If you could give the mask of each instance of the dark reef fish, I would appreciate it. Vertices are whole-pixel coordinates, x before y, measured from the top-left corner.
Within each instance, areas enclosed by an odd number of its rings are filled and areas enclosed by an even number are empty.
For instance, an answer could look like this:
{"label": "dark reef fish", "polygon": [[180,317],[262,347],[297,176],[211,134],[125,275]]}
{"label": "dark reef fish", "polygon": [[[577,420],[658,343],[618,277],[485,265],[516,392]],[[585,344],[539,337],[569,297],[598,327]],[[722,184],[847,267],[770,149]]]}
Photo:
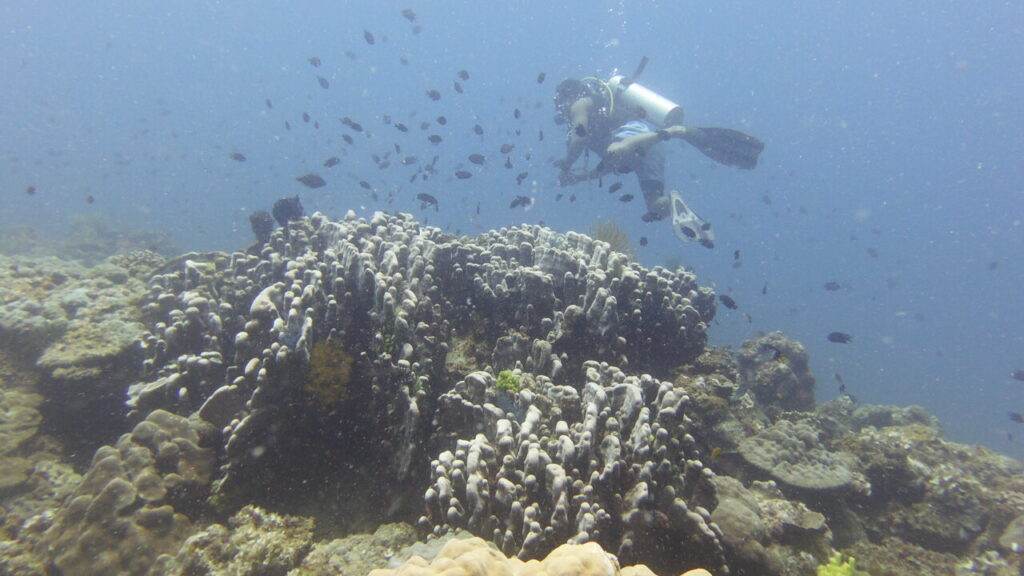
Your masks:
{"label": "dark reef fish", "polygon": [[310,173],[297,178],[295,179],[307,187],[314,189],[322,187],[326,185],[326,181],[321,177],[314,173]]}
{"label": "dark reef fish", "polygon": [[513,209],[519,207],[530,208],[533,204],[533,199],[527,196],[516,196],[514,200],[511,203],[509,207]]}
{"label": "dark reef fish", "polygon": [[545,81],[546,77],[546,73],[544,72],[540,72],[537,77],[536,83],[541,84]]}
{"label": "dark reef fish", "polygon": [[417,17],[415,12],[411,8],[406,8],[402,10],[402,16],[410,22],[415,22]]}
{"label": "dark reef fish", "polygon": [[529,173],[527,172],[522,172],[517,175],[516,179],[517,185],[521,185],[522,181],[528,177]]}
{"label": "dark reef fish", "polygon": [[826,337],[828,341],[835,343],[848,343],[852,341],[853,337],[849,334],[841,332],[830,332]]}
{"label": "dark reef fish", "polygon": [[394,125],[397,130],[404,133],[404,132],[408,132],[408,127],[402,123],[395,123]]}
{"label": "dark reef fish", "polygon": [[321,59],[315,56],[313,57],[308,58],[308,62],[314,67],[320,67],[321,63]]}
{"label": "dark reef fish", "polygon": [[845,394],[847,390],[845,383],[843,379],[839,373],[835,371],[834,378],[839,385],[838,390],[840,394]]}
{"label": "dark reef fish", "polygon": [[260,210],[255,212],[250,213],[249,218],[251,229],[255,236],[258,243],[263,244],[268,242],[274,227],[274,219],[266,210]]}
{"label": "dark reef fish", "polygon": [[477,153],[468,155],[468,160],[474,164],[481,165],[485,163],[486,159],[484,155]]}
{"label": "dark reef fish", "polygon": [[439,211],[439,204],[437,198],[430,194],[424,193],[417,194],[417,198],[421,203],[420,209],[425,209],[429,206],[433,206],[435,209],[435,211]]}
{"label": "dark reef fish", "polygon": [[374,35],[370,32],[368,30],[364,29],[364,39],[368,45],[375,45],[375,40]]}
{"label": "dark reef fish", "polygon": [[463,92],[463,88],[461,84],[457,81],[453,81],[453,87],[456,92],[460,94],[464,93]]}
{"label": "dark reef fish", "polygon": [[467,179],[472,177],[472,173],[468,171],[462,170],[461,170],[454,172],[454,174],[458,179]]}
{"label": "dark reef fish", "polygon": [[274,203],[272,210],[273,216],[280,226],[287,228],[289,221],[301,218],[304,214],[303,207],[298,195],[293,197],[281,198]]}
{"label": "dark reef fish", "polygon": [[434,134],[433,134],[428,137],[428,141],[432,144],[437,144],[442,143],[443,139],[440,135]]}
{"label": "dark reef fish", "polygon": [[639,245],[642,247],[646,247],[649,243],[649,239],[645,236],[641,236],[639,239]]}
{"label": "dark reef fish", "polygon": [[463,69],[458,72],[458,76],[461,80],[466,81],[470,80],[469,79],[469,74],[467,70]]}
{"label": "dark reef fish", "polygon": [[244,162],[247,160],[246,156],[242,154],[237,152],[234,152],[229,155],[230,159],[231,159],[238,162]]}
{"label": "dark reef fish", "polygon": [[336,156],[332,156],[323,162],[323,166],[329,168],[334,166],[340,163],[340,158]]}
{"label": "dark reef fish", "polygon": [[1020,381],[1024,381],[1024,369],[1016,369],[1011,372],[1011,377],[1016,380]]}
{"label": "dark reef fish", "polygon": [[619,197],[619,201],[624,202],[630,202],[634,199],[634,195],[632,194],[625,194]]}
{"label": "dark reef fish", "polygon": [[442,94],[438,90],[434,89],[425,91],[426,94],[431,100],[436,101],[440,100]]}
{"label": "dark reef fish", "polygon": [[503,154],[508,154],[513,150],[515,146],[513,144],[505,143],[507,144],[503,144],[500,148],[500,153]]}
{"label": "dark reef fish", "polygon": [[330,87],[329,81],[325,78],[321,76],[317,76],[317,80],[321,88],[326,89]]}
{"label": "dark reef fish", "polygon": [[608,192],[609,194],[613,194],[617,192],[621,189],[623,183],[619,182],[615,182],[609,187]]}
{"label": "dark reef fish", "polygon": [[733,298],[728,295],[724,294],[718,294],[717,297],[722,304],[727,308],[731,310],[734,310],[738,308],[738,305]]}
{"label": "dark reef fish", "polygon": [[1016,423],[1024,424],[1024,417],[1021,413],[1015,412],[1010,412],[1009,415],[1010,420]]}
{"label": "dark reef fish", "polygon": [[825,282],[823,286],[826,291],[837,291],[841,289],[841,285],[837,282],[833,281]]}
{"label": "dark reef fish", "polygon": [[473,130],[476,135],[481,136],[483,135],[484,131],[481,125],[477,124],[473,126]]}

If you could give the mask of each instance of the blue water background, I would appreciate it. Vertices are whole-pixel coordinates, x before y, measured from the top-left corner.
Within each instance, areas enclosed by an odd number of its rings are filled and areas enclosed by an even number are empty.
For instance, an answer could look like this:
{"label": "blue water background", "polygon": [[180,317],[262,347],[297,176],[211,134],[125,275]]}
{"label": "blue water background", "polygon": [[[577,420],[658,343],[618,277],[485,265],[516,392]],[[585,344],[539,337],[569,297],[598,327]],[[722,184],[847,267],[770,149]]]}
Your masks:
{"label": "blue water background", "polygon": [[[469,233],[525,222],[584,232],[598,217],[614,219],[634,237],[651,241],[637,253],[646,266],[674,262],[694,268],[702,282],[736,298],[738,311],[721,308],[710,333],[714,343],[735,345],[760,331],[782,330],[808,347],[822,400],[837,395],[836,372],[862,402],[922,405],[940,417],[949,436],[1024,458],[1024,427],[1009,420],[1007,412],[1024,410],[1024,383],[1010,379],[1011,370],[1024,367],[1024,232],[1024,5],[1016,2],[865,1],[765,2],[211,2],[113,2],[5,2],[0,8],[1,227],[28,226],[59,236],[78,213],[101,213],[114,222],[169,232],[183,250],[239,250],[251,241],[247,213],[298,193],[309,212],[370,214],[379,209],[406,211],[453,232]],[[628,175],[621,191],[639,199],[624,204],[595,184],[559,190],[550,158],[563,155],[564,129],[552,123],[551,93],[560,78],[631,71],[643,55],[652,57],[641,82],[685,106],[689,125],[736,127],[767,142],[760,166],[749,173],[719,166],[678,142],[669,146],[668,184],[715,226],[719,244],[714,250],[678,243],[667,224],[643,224],[639,189]],[[369,154],[382,155],[397,143],[422,164],[437,153],[440,176],[410,185],[414,167],[377,168]],[[311,191],[294,180],[308,171],[323,175],[329,186]],[[421,209],[415,195],[424,191],[439,198],[440,210]],[[514,143],[513,170],[504,169],[498,147]],[[518,194],[536,198],[530,211],[507,208]],[[850,344],[831,344],[824,336],[835,330],[854,335]],[[373,133],[356,134],[339,123],[347,115]],[[408,135],[382,123],[384,113],[410,126]],[[460,68],[471,74],[461,95],[452,90]],[[489,157],[483,167],[465,161],[472,152]],[[414,8],[421,34],[400,13]],[[362,179],[374,186],[379,202],[356,184]],[[342,164],[327,170],[321,163],[337,154]],[[458,168],[474,173],[467,181],[450,176]],[[425,141],[433,132],[445,138],[439,146]],[[424,94],[431,88],[443,92],[436,103]],[[829,280],[842,284],[837,292],[822,289]],[[343,132],[356,137],[353,147],[341,142]],[[243,164],[228,158],[235,151],[248,157]]]}

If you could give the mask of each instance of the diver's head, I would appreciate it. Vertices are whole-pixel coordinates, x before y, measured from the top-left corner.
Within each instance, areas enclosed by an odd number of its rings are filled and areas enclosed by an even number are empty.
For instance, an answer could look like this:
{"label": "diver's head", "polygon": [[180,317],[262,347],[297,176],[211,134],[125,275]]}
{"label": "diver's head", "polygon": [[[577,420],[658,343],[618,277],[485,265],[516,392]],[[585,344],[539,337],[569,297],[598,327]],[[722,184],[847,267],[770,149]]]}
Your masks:
{"label": "diver's head", "polygon": [[589,93],[589,89],[583,81],[575,78],[570,78],[562,81],[556,88],[556,93],[554,97],[554,103],[556,112],[555,117],[555,123],[560,125],[570,121],[571,108],[574,102],[584,97]]}

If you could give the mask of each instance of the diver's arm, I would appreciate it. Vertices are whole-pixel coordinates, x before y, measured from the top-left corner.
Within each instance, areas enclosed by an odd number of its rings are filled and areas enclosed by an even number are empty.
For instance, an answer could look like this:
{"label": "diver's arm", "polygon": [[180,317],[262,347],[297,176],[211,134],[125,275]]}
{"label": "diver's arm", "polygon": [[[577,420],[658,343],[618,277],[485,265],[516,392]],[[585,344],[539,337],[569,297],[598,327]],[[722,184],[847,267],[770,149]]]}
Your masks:
{"label": "diver's arm", "polygon": [[615,168],[623,168],[629,165],[636,156],[645,152],[651,147],[659,142],[675,138],[684,138],[686,133],[686,128],[681,126],[673,126],[665,129],[633,135],[609,145],[604,156],[604,162]]}
{"label": "diver's arm", "polygon": [[567,149],[565,159],[560,162],[560,167],[563,173],[571,169],[585,149],[586,145],[586,140],[589,135],[589,117],[594,105],[593,100],[588,97],[575,101],[570,109],[571,127],[567,137]]}
{"label": "diver's arm", "polygon": [[589,180],[599,178],[606,174],[610,171],[604,162],[600,162],[596,167],[587,171],[575,173],[567,171],[562,172],[559,177],[559,182],[561,186],[566,186]]}

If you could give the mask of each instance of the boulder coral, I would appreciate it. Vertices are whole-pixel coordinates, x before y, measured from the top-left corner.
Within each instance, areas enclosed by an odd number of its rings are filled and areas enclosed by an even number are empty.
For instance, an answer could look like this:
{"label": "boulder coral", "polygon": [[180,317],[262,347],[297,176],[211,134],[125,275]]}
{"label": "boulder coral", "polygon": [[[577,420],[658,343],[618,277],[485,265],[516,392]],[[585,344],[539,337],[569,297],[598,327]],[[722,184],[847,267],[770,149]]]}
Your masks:
{"label": "boulder coral", "polygon": [[[524,561],[514,558],[507,558],[480,538],[451,540],[430,563],[421,557],[414,557],[397,569],[380,569],[370,572],[370,576],[593,576],[654,576],[654,572],[642,565],[621,568],[616,557],[604,551],[596,543],[576,544],[565,544],[555,549],[543,559]],[[692,569],[681,576],[712,576],[709,571],[702,569]]]}

